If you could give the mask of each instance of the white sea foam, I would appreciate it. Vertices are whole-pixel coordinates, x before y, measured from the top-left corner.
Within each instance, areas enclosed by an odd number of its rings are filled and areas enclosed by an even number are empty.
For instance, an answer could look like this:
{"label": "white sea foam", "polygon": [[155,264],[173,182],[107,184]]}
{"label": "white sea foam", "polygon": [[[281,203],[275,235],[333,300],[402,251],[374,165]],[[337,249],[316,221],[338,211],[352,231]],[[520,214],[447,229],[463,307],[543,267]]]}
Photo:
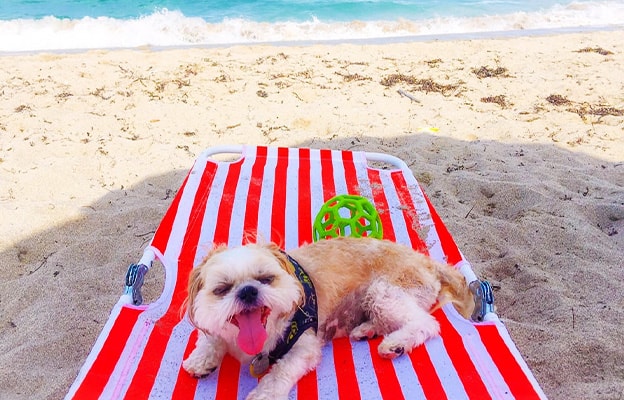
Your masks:
{"label": "white sea foam", "polygon": [[198,17],[187,17],[177,11],[161,10],[150,15],[136,19],[124,20],[105,17],[94,18],[88,17],[76,20],[48,17],[41,19],[19,19],[0,22],[0,51],[5,52],[155,46],[221,45],[239,43],[316,41],[367,39],[454,34],[466,34],[482,32],[553,29],[576,27],[609,26],[624,27],[624,1],[597,1],[560,5],[538,12],[519,12],[510,14],[475,17],[443,17],[419,20],[326,22],[315,19],[305,22],[287,22],[267,23],[238,19],[227,19],[220,23],[208,23]]}

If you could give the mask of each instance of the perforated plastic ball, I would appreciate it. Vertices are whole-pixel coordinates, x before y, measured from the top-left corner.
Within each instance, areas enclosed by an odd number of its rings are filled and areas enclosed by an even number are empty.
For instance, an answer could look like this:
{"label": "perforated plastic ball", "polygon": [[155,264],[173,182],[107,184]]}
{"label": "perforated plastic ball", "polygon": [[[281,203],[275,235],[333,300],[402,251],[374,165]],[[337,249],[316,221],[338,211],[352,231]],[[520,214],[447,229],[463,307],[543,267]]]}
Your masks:
{"label": "perforated plastic ball", "polygon": [[313,226],[313,241],[329,238],[334,238],[340,236],[365,237],[371,237],[381,239],[383,236],[382,224],[377,211],[370,201],[364,197],[356,195],[337,195],[329,200],[322,206],[315,219]]}

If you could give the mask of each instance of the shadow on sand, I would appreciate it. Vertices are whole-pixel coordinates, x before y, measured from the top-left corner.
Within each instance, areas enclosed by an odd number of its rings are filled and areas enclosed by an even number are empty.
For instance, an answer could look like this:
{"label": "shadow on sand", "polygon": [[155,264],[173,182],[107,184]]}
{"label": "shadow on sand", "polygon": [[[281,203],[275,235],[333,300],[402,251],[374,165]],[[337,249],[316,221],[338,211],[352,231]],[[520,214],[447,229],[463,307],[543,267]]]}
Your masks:
{"label": "shadow on sand", "polygon": [[[427,134],[388,139],[370,138],[304,141],[300,147],[364,150],[389,153],[406,160],[477,273],[495,283],[498,311],[547,395],[563,399],[574,384],[593,399],[624,392],[623,374],[624,340],[621,334],[624,318],[621,295],[624,284],[624,165],[611,163],[553,146],[474,141],[466,142]],[[114,191],[85,208],[81,218],[49,228],[0,253],[0,366],[0,399],[62,399],[85,359],[123,287],[123,279],[128,264],[137,261],[181,183],[187,171],[174,171],[160,176],[150,177],[128,189]],[[163,282],[162,268],[152,269],[145,283],[147,300],[158,298]],[[553,371],[566,370],[567,381],[558,381]]]}

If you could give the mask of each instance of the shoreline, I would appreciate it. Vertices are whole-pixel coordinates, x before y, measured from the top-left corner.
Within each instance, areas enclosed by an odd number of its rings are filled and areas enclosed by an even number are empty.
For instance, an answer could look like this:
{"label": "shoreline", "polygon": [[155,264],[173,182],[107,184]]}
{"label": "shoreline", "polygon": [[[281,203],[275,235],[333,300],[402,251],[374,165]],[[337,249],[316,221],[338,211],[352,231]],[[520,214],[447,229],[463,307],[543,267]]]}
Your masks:
{"label": "shoreline", "polygon": [[32,55],[45,53],[56,54],[78,54],[93,51],[116,51],[131,50],[142,51],[146,50],[155,51],[163,51],[193,49],[222,49],[232,47],[245,46],[306,47],[322,45],[328,46],[345,44],[360,45],[384,45],[410,43],[442,41],[489,40],[560,35],[579,33],[606,32],[624,31],[624,24],[612,24],[610,25],[590,25],[550,28],[524,29],[497,31],[479,31],[459,33],[428,34],[370,38],[366,38],[315,40],[307,40],[243,42],[220,43],[216,44],[180,45],[161,46],[157,45],[145,45],[130,47],[103,47],[64,49],[50,49],[15,51],[0,51],[0,57],[26,55]]}
{"label": "shoreline", "polygon": [[[59,399],[65,395],[121,293],[127,265],[137,261],[197,155],[207,147],[241,144],[359,150],[387,153],[407,162],[477,275],[494,283],[497,311],[549,399],[612,399],[624,392],[621,363],[624,358],[624,304],[620,293],[624,292],[624,123],[624,29],[516,37],[374,43],[299,44],[177,48],[155,51],[150,48],[0,55],[0,183],[0,207],[4,220],[0,227],[0,376],[0,399]],[[157,267],[145,280],[145,301],[158,299],[164,278]],[[398,93],[399,89],[415,97],[416,102]]]}

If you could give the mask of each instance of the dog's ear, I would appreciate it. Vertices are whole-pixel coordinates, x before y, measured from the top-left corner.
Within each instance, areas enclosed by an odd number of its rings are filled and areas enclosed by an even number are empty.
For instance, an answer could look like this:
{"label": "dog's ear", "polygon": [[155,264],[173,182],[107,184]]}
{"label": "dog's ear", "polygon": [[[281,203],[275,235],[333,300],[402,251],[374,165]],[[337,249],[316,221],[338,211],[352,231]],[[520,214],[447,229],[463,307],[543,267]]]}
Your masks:
{"label": "dog's ear", "polygon": [[194,319],[195,307],[194,303],[199,292],[204,286],[204,282],[201,273],[202,270],[205,266],[208,260],[214,255],[225,250],[227,248],[223,245],[215,245],[208,253],[197,267],[194,268],[189,277],[187,293],[187,297],[184,302],[182,308],[182,312],[187,314],[191,323],[196,326],[195,320]]}
{"label": "dog's ear", "polygon": [[273,254],[273,256],[277,259],[281,266],[286,272],[295,277],[295,271],[294,267],[284,252],[280,249],[278,245],[274,243],[268,243],[263,245]]}
{"label": "dog's ear", "polygon": [[194,315],[195,313],[195,303],[198,292],[203,288],[204,284],[201,274],[202,267],[198,265],[191,273],[189,278],[188,289],[187,297],[183,305],[183,309],[187,314],[192,325],[196,326]]}

